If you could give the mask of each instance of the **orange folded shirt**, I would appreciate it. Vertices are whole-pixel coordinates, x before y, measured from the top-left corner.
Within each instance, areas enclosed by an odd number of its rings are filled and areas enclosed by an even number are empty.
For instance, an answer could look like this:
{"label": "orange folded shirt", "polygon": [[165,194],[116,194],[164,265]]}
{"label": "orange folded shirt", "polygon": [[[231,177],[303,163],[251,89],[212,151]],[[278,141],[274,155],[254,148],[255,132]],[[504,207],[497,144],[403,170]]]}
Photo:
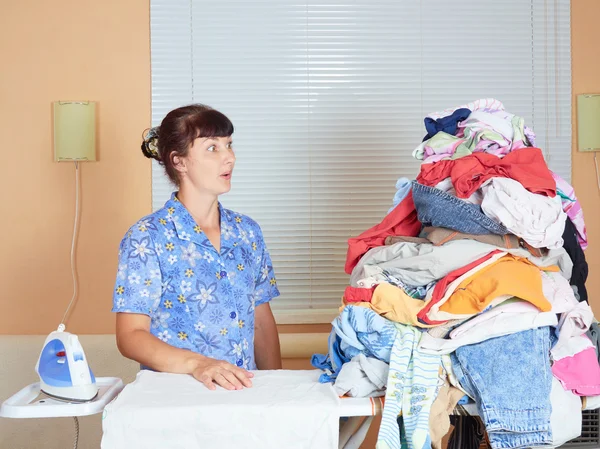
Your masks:
{"label": "orange folded shirt", "polygon": [[516,297],[529,302],[542,311],[546,312],[551,310],[552,306],[543,294],[542,281],[540,270],[549,271],[559,271],[558,267],[554,266],[544,267],[539,267],[533,264],[527,259],[511,255],[506,255],[493,264],[489,265],[463,281],[456,289],[447,302],[440,306],[440,311],[453,314],[476,314],[481,312],[497,298],[507,295]]}
{"label": "orange folded shirt", "polygon": [[424,307],[424,301],[410,297],[402,289],[388,283],[380,283],[374,290],[370,302],[351,302],[343,298],[344,305],[349,305],[369,308],[381,316],[391,321],[423,328],[429,328],[434,326],[421,323],[417,317],[418,312]]}

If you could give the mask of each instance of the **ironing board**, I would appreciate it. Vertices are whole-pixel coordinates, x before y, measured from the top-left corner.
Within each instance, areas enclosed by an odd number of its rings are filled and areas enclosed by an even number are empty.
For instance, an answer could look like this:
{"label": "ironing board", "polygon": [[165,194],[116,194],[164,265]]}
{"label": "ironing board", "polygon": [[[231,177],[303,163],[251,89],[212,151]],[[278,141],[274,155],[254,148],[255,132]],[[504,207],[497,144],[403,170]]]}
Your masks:
{"label": "ironing board", "polygon": [[[92,401],[85,403],[69,403],[48,397],[40,393],[40,383],[34,383],[25,387],[6,400],[2,404],[0,408],[0,417],[9,418],[47,418],[87,416],[103,412],[105,406],[119,394],[124,387],[122,380],[114,377],[96,378],[99,389],[99,395]],[[340,448],[359,447],[366,435],[374,417],[381,414],[383,407],[383,398],[341,398],[339,413],[341,418],[347,418],[340,427]]]}
{"label": "ironing board", "polygon": [[[384,402],[383,398],[359,398],[341,397],[339,403],[339,408],[338,412],[341,419],[340,425],[339,442],[339,449],[358,449],[364,440],[368,432],[375,417],[382,413]],[[475,404],[466,404],[461,412],[471,414],[477,414],[477,412]],[[318,376],[315,374],[315,381]],[[316,374],[320,371],[315,371]]]}
{"label": "ironing board", "polygon": [[88,416],[102,412],[107,404],[117,396],[124,386],[121,378],[111,377],[95,378],[99,390],[98,395],[91,401],[82,403],[61,401],[45,395],[41,393],[39,382],[28,385],[3,402],[0,408],[0,417],[9,418],[44,418]]}
{"label": "ironing board", "polygon": [[[122,380],[114,377],[96,378],[99,389],[98,396],[92,401],[85,403],[69,403],[48,397],[40,397],[40,390],[39,383],[34,383],[25,387],[6,400],[0,407],[0,417],[11,418],[39,418],[85,416],[100,413],[109,402],[116,397],[124,387]],[[343,397],[340,402],[340,417],[368,417],[380,415],[384,404],[382,398],[355,398]]]}
{"label": "ironing board", "polygon": [[0,417],[7,418],[44,418],[73,417],[75,426],[74,449],[78,448],[79,434],[79,424],[78,417],[101,413],[107,404],[115,398],[124,387],[122,379],[114,377],[101,377],[95,379],[98,387],[98,395],[91,401],[82,403],[62,401],[51,397],[41,392],[40,383],[36,382],[25,387],[3,402],[0,408]]}
{"label": "ironing board", "polygon": [[[338,415],[341,419],[339,432],[339,449],[358,449],[364,440],[370,428],[375,416],[382,414],[384,402],[383,398],[359,398],[341,397],[339,403]],[[476,414],[477,412],[475,404],[469,404],[463,407],[463,413]],[[315,370],[313,376],[316,382],[319,372],[321,371]],[[136,399],[134,399],[128,405],[137,405]],[[143,379],[139,379],[135,382],[143,382]]]}
{"label": "ironing board", "polygon": [[[350,398],[344,397],[339,400],[335,411],[340,419],[339,438],[338,447],[346,449],[358,449],[365,438],[375,416],[380,415],[383,409],[383,398]],[[152,391],[156,394],[158,385],[164,385],[159,388],[166,388],[162,378],[159,383],[151,378],[144,376],[140,376],[141,372],[133,383],[126,386],[118,401],[118,410],[127,410],[138,409],[142,407],[159,408],[163,407],[162,403],[148,399],[147,392]],[[120,425],[121,419],[105,419],[102,426],[108,426],[104,431],[110,433],[112,438],[121,431]],[[317,383],[321,371],[317,370],[305,371],[306,377]],[[206,395],[202,404],[205,407],[209,405],[210,395]],[[163,397],[173,397],[167,390],[160,390]],[[106,411],[114,416],[116,412],[108,407]],[[290,372],[283,370],[280,372],[283,377]],[[279,397],[279,392],[274,390],[273,397]],[[219,399],[216,404],[222,405]],[[188,410],[191,405],[185,404]],[[116,426],[113,433],[112,425]],[[229,401],[230,406],[235,404]],[[285,400],[286,396],[280,395]],[[167,434],[169,429],[164,429]],[[271,374],[277,375],[277,371]],[[332,392],[334,387],[330,386]],[[167,406],[172,407],[173,403]]]}

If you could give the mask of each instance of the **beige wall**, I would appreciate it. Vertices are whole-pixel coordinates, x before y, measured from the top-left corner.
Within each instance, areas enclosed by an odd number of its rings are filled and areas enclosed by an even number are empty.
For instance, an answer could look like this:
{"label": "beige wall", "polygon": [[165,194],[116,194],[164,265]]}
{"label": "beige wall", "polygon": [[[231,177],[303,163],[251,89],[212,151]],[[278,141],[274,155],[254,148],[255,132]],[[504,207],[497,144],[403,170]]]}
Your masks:
{"label": "beige wall", "polygon": [[70,330],[79,333],[109,333],[114,328],[110,310],[112,285],[114,281],[118,243],[128,226],[150,209],[150,164],[138,151],[141,132],[150,122],[150,100],[149,9],[148,0],[117,1],[68,0],[58,2],[22,1],[4,3],[0,20],[0,53],[3,59],[0,74],[0,125],[2,140],[2,163],[0,169],[3,214],[0,227],[0,283],[2,287],[0,298],[0,334],[46,334],[58,325],[72,294],[69,259],[74,212],[74,164],[56,163],[52,160],[51,101],[86,98],[98,102],[98,162],[82,164],[82,219],[78,253],[78,263],[81,285],[80,300],[72,316]]}
{"label": "beige wall", "polygon": [[[88,99],[98,101],[98,162],[82,164],[83,214],[78,252],[81,295],[68,327],[75,333],[111,333],[115,325],[110,310],[119,241],[130,224],[150,210],[150,163],[139,152],[140,134],[150,123],[149,1],[145,0],[92,2],[88,0],[55,2],[25,0],[5,6],[0,22],[0,47],[3,63],[0,72],[0,128],[3,139],[3,162],[0,166],[0,191],[4,192],[0,239],[0,279],[3,289],[0,298],[0,334],[44,334],[56,327],[71,296],[69,253],[73,217],[74,189],[74,164],[52,162],[51,102],[60,99]],[[600,92],[600,36],[590,31],[595,29],[594,18],[600,15],[600,3],[596,0],[575,0],[573,4],[573,93]],[[600,298],[595,294],[600,288],[600,194],[596,186],[592,155],[573,152],[573,182],[585,212],[590,244],[586,253],[590,264],[589,290],[593,308],[600,308]],[[284,326],[282,330],[307,331],[312,327]],[[328,326],[317,326],[320,332]]]}
{"label": "beige wall", "polygon": [[597,28],[596,18],[600,16],[600,2],[596,0],[572,0],[572,77],[573,113],[573,185],[583,208],[587,227],[589,246],[585,253],[589,265],[590,273],[586,284],[589,296],[589,301],[596,314],[600,315],[600,247],[600,192],[598,187],[594,164],[594,155],[590,153],[582,153],[577,151],[576,102],[576,95],[583,93],[600,93],[600,35],[596,32]]}

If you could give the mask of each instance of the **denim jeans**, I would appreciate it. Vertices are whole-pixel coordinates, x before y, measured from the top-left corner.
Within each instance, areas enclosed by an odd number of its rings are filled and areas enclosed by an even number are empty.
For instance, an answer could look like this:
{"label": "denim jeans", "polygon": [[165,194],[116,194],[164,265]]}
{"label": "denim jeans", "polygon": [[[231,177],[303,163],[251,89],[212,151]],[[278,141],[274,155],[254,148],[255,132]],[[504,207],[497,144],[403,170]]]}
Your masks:
{"label": "denim jeans", "polygon": [[423,185],[413,181],[412,186],[413,201],[417,211],[418,219],[423,225],[446,228],[469,234],[494,234],[503,235],[508,234],[508,230],[502,225],[488,217],[482,212],[481,207],[458,198],[439,189]]}
{"label": "denim jeans", "polygon": [[552,410],[550,399],[552,384],[552,373],[550,367],[550,342],[549,327],[542,327],[484,341],[480,343],[459,348],[451,356],[453,370],[461,386],[476,400],[479,413],[483,420],[493,449],[511,449],[552,444],[552,437],[550,419]]}

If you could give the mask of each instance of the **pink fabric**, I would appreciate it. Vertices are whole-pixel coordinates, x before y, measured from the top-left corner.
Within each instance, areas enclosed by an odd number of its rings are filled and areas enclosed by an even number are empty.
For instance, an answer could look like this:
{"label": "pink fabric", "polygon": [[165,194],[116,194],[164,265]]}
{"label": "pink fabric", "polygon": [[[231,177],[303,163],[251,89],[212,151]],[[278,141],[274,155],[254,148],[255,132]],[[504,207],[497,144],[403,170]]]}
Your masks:
{"label": "pink fabric", "polygon": [[553,363],[552,370],[553,374],[561,383],[566,390],[570,390],[574,393],[580,396],[591,396],[600,394],[600,368],[594,347],[590,347],[571,357],[566,357]]}
{"label": "pink fabric", "polygon": [[587,238],[587,233],[583,215],[582,207],[575,194],[574,188],[560,176],[553,172],[551,172],[556,184],[557,189],[574,201],[570,201],[561,197],[563,209],[564,211],[573,223],[577,231],[578,240],[583,250],[584,250],[588,247]]}
{"label": "pink fabric", "polygon": [[448,116],[458,109],[466,108],[474,111],[482,109],[487,110],[504,110],[503,104],[498,100],[491,98],[486,98],[482,99],[479,99],[469,103],[455,107],[446,109],[441,111],[430,113],[426,116],[437,120],[437,119]]}

